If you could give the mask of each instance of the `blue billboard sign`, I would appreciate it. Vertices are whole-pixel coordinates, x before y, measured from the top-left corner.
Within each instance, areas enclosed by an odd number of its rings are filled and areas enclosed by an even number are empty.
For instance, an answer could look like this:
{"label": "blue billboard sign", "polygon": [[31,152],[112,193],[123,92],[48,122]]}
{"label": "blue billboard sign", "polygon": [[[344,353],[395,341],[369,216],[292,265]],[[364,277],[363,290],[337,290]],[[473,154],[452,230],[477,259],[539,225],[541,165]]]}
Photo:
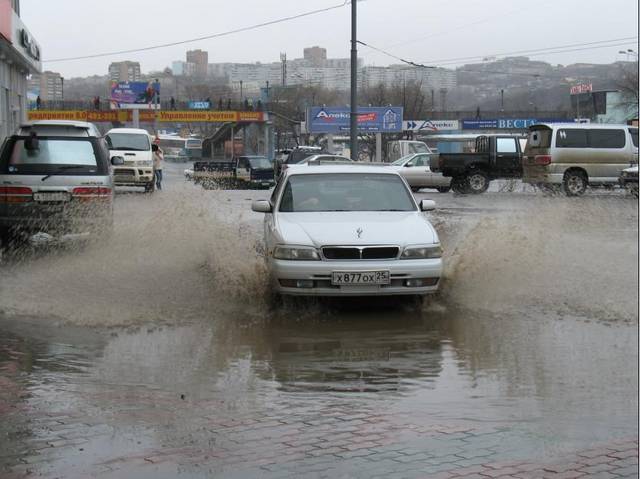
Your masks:
{"label": "blue billboard sign", "polygon": [[111,94],[110,99],[112,108],[151,108],[153,104],[157,101],[159,102],[160,84],[156,82],[112,82],[111,87]]}
{"label": "blue billboard sign", "polygon": [[462,119],[462,129],[471,129],[475,130],[482,129],[525,129],[534,124],[543,122],[546,123],[558,122],[567,120],[549,119],[519,118],[500,118],[498,119],[480,119],[476,120],[466,119]]}
{"label": "blue billboard sign", "polygon": [[188,106],[189,109],[200,110],[207,110],[211,108],[211,103],[207,101],[189,101]]}
{"label": "blue billboard sign", "polygon": [[[358,108],[358,131],[362,133],[388,133],[401,132],[403,124],[403,107],[364,107]],[[346,107],[310,107],[307,112],[307,128],[309,132],[313,134],[322,133],[347,133],[350,129],[350,109]]]}

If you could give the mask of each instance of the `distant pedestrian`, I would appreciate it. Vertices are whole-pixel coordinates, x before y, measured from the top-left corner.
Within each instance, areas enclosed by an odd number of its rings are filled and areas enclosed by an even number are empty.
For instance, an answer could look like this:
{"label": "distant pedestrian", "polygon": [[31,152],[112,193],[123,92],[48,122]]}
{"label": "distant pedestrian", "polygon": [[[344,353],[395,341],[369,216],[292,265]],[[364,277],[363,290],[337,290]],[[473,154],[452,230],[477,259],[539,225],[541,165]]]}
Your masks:
{"label": "distant pedestrian", "polygon": [[218,110],[220,111],[223,110],[223,102],[222,98],[219,98],[218,106]]}
{"label": "distant pedestrian", "polygon": [[482,119],[481,118],[480,109],[479,105],[476,110],[476,120]]}
{"label": "distant pedestrian", "polygon": [[41,105],[42,101],[40,96],[38,94],[36,101],[36,107],[39,111],[41,109]]}
{"label": "distant pedestrian", "polygon": [[170,99],[170,106],[171,110],[175,110],[176,108],[176,102],[174,97],[172,96]]}
{"label": "distant pedestrian", "polygon": [[98,96],[97,95],[94,99],[94,106],[95,110],[100,110],[100,97]]}
{"label": "distant pedestrian", "polygon": [[207,97],[206,100],[207,105],[207,109],[211,109],[212,107],[211,101],[210,97]]}
{"label": "distant pedestrian", "polygon": [[257,101],[256,109],[257,111],[261,111],[263,110],[263,106],[261,101],[259,98]]}
{"label": "distant pedestrian", "polygon": [[227,102],[227,110],[231,110],[231,99],[228,99]]}
{"label": "distant pedestrian", "polygon": [[163,189],[161,185],[163,177],[162,175],[163,163],[164,160],[162,151],[156,143],[152,144],[152,148],[154,172],[156,183],[156,188],[159,190]]}

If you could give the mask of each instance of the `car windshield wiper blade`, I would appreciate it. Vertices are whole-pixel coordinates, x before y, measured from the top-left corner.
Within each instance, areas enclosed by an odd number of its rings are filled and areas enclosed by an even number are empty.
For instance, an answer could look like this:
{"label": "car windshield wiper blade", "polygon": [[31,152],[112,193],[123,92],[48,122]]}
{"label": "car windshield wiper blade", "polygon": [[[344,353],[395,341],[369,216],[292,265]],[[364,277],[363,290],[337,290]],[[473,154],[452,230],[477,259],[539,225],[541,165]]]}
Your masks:
{"label": "car windshield wiper blade", "polygon": [[135,148],[133,147],[117,146],[113,146],[109,149],[111,150],[124,151],[146,151],[143,149]]}
{"label": "car windshield wiper blade", "polygon": [[44,181],[55,174],[63,171],[81,168],[86,168],[90,165],[66,165],[68,166],[63,166],[58,168],[54,173],[50,173],[44,176],[40,181]]}

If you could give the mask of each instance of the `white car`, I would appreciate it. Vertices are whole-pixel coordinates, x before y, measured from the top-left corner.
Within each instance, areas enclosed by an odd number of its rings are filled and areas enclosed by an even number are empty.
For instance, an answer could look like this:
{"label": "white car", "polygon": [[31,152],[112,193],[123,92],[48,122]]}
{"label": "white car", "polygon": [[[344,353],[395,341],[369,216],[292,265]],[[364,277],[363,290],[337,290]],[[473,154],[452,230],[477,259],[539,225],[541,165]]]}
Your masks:
{"label": "white car", "polygon": [[306,167],[291,167],[284,172],[270,199],[254,201],[252,207],[253,211],[265,213],[264,227],[266,260],[275,292],[286,295],[329,296],[408,295],[425,295],[437,291],[443,268],[441,247],[437,233],[422,212],[435,209],[435,202],[425,199],[418,205],[406,183],[396,171],[388,167],[352,165],[310,165]]}
{"label": "white car", "polygon": [[406,180],[413,191],[417,191],[423,188],[436,188],[438,192],[445,193],[449,191],[451,187],[451,177],[444,177],[442,173],[432,172],[430,168],[430,153],[417,153],[408,155],[401,158],[390,164],[390,166],[398,171]]}

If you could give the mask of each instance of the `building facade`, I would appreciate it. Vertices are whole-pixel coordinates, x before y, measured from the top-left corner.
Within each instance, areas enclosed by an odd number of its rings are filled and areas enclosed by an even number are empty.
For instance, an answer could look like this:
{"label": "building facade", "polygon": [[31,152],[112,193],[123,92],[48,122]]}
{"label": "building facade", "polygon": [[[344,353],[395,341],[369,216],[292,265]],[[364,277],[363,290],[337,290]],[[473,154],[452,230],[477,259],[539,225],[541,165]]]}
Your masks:
{"label": "building facade", "polygon": [[120,62],[114,62],[109,65],[109,80],[113,82],[136,82],[141,80],[141,70],[139,62],[127,61]]}
{"label": "building facade", "polygon": [[45,102],[50,101],[60,101],[64,99],[64,79],[58,72],[46,71],[40,74],[36,74],[32,75],[28,82],[28,91],[40,97],[41,101]]}
{"label": "building facade", "polygon": [[196,76],[205,77],[207,76],[208,62],[208,52],[199,49],[195,50],[187,51],[186,55],[186,59],[187,63],[195,64],[195,71],[194,73]]}
{"label": "building facade", "polygon": [[19,0],[0,0],[0,144],[9,135],[26,119],[27,101],[28,75],[41,72],[41,48],[22,21],[19,15],[20,9]]}

